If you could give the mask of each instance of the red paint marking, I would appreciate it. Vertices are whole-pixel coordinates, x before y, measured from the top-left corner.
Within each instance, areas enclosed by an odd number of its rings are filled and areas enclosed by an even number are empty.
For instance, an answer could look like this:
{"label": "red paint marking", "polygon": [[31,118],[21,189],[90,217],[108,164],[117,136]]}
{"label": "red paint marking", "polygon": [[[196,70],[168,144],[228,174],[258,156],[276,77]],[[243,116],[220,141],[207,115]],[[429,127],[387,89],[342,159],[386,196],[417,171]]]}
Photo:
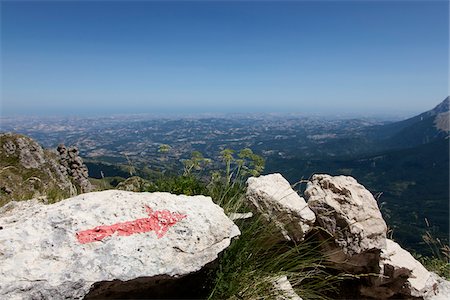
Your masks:
{"label": "red paint marking", "polygon": [[157,211],[153,211],[150,207],[146,206],[146,210],[149,216],[148,218],[142,218],[131,221],[113,224],[114,225],[104,225],[95,227],[95,228],[77,232],[76,236],[79,242],[83,244],[102,240],[103,239],[116,233],[120,236],[127,236],[138,233],[143,233],[151,231],[155,231],[158,238],[163,237],[170,227],[186,217],[186,215],[178,213],[173,213],[167,210]]}

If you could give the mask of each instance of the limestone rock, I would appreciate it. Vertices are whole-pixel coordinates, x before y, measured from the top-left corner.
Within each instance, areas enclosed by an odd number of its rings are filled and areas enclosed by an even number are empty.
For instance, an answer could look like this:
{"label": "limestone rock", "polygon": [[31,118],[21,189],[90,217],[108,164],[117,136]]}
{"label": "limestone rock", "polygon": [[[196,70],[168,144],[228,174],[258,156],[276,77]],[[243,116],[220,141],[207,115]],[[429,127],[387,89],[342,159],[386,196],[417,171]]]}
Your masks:
{"label": "limestone rock", "polygon": [[411,294],[419,296],[425,288],[432,274],[416,260],[412,256],[409,252],[403,249],[395,242],[387,238],[387,246],[385,250],[383,248],[381,263],[385,272],[389,271],[393,272],[390,277],[393,278],[404,277],[401,275],[408,275],[407,284],[407,290],[411,289]]}
{"label": "limestone rock", "polygon": [[363,287],[361,291],[363,295],[375,298],[382,299],[401,294],[410,297],[415,297],[427,299],[450,299],[450,282],[446,281],[435,274],[430,272],[407,251],[403,249],[394,241],[387,239],[387,247],[381,252],[380,269],[380,276],[372,281],[370,286]]}
{"label": "limestone rock", "polygon": [[386,248],[386,236],[387,226],[383,219],[373,195],[361,185],[353,177],[322,175],[317,174],[313,176],[305,191],[305,196],[311,209],[315,212],[318,224],[328,232],[330,237],[325,245],[330,260],[336,263],[346,271],[355,272],[368,272],[378,271],[377,267],[381,250]]}
{"label": "limestone rock", "polygon": [[424,300],[445,300],[450,299],[450,281],[444,279],[432,272],[429,273],[431,273],[431,277],[430,278],[427,282],[425,289],[423,291],[423,296]]}
{"label": "limestone rock", "polygon": [[299,241],[303,240],[305,235],[311,228],[315,221],[315,215],[308,206],[303,198],[298,195],[291,187],[288,181],[279,174],[272,174],[268,175],[249,178],[247,182],[247,190],[246,197],[258,212],[262,214],[268,222],[273,222],[280,230],[285,240],[290,240]]}
{"label": "limestone rock", "polygon": [[[23,202],[11,202],[0,209],[0,294],[1,299],[47,299],[95,297],[103,297],[114,288],[124,293],[140,286],[148,286],[157,280],[180,277],[200,270],[207,264],[215,260],[220,252],[228,246],[232,238],[240,234],[239,229],[209,197],[176,195],[165,193],[137,193],[113,190],[84,194],[50,205],[44,205],[35,200]],[[147,299],[157,295],[157,290],[153,289],[156,294],[146,294]]]}

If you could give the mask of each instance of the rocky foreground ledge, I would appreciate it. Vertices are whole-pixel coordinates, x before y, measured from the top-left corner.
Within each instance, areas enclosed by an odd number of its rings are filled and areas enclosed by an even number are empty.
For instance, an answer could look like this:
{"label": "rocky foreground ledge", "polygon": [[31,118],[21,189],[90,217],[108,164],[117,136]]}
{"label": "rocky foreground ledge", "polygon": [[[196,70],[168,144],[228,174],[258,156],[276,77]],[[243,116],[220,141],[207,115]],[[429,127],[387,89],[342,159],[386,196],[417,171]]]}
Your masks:
{"label": "rocky foreground ledge", "polygon": [[216,258],[230,243],[232,238],[240,234],[239,229],[209,197],[199,196],[178,196],[166,193],[139,193],[112,190],[84,194],[50,205],[44,205],[35,200],[10,203],[0,209],[0,299],[31,299],[96,298],[130,296],[141,288],[151,292],[157,298],[164,296],[160,289],[169,290],[174,279],[187,280],[197,280],[195,275]]}
{"label": "rocky foreground ledge", "polygon": [[[178,196],[166,193],[139,193],[111,190],[84,194],[50,205],[44,205],[36,200],[9,203],[0,209],[0,299],[61,299],[136,298],[149,295],[153,298],[201,298],[207,296],[208,291],[201,291],[208,269],[222,251],[228,247],[232,239],[240,234],[239,229],[208,196]],[[234,214],[233,219],[259,217],[279,229],[278,242],[301,243],[308,236],[319,240],[323,253],[335,272],[352,276],[353,298],[368,299],[423,299],[427,300],[450,299],[450,282],[425,269],[412,255],[386,236],[387,226],[371,193],[352,177],[317,174],[310,179],[303,196],[299,195],[279,173],[248,179],[246,198],[254,213]],[[300,299],[287,277],[274,274],[273,285],[280,295],[277,299]]]}

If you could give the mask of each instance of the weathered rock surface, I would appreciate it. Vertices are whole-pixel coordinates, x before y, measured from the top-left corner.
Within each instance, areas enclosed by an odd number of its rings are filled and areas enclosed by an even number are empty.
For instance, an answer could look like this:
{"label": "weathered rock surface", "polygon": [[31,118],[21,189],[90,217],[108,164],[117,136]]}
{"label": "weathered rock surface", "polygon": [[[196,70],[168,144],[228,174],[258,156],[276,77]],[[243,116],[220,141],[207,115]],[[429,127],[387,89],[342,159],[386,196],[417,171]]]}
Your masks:
{"label": "weathered rock surface", "polygon": [[450,112],[446,111],[448,112],[444,112],[437,115],[434,121],[434,124],[437,129],[448,133],[449,131],[450,133]]}
{"label": "weathered rock surface", "polygon": [[0,134],[0,206],[11,200],[18,200],[29,199],[41,196],[49,196],[52,201],[76,195],[77,191],[75,186],[67,175],[59,161],[58,154],[43,149],[40,145],[33,140],[25,136],[10,133]]}
{"label": "weathered rock surface", "polygon": [[424,300],[445,300],[450,299],[450,281],[444,279],[436,274],[432,272],[430,272],[431,274],[431,278],[427,281],[427,285],[425,289],[423,290],[424,294],[423,296]]}
{"label": "weathered rock surface", "polygon": [[387,244],[386,248],[382,250],[380,264],[380,277],[372,279],[371,286],[362,287],[361,291],[363,295],[375,298],[383,299],[402,294],[406,296],[410,296],[427,299],[450,299],[450,283],[438,277],[437,275],[430,272],[407,251],[403,249],[394,241],[387,239]]}
{"label": "weathered rock surface", "polygon": [[23,202],[11,202],[0,209],[0,299],[47,299],[97,297],[108,295],[108,290],[115,289],[125,293],[140,286],[153,287],[152,282],[170,278],[179,277],[198,271],[207,264],[215,260],[220,252],[230,244],[231,239],[239,234],[239,229],[209,197],[199,196],[177,196],[166,193],[139,193],[111,190],[84,194],[50,205],[44,205],[35,200]]}
{"label": "weathered rock surface", "polygon": [[381,249],[386,248],[386,236],[387,226],[383,219],[373,195],[361,185],[353,177],[322,175],[313,175],[305,191],[305,196],[311,209],[315,212],[318,224],[328,232],[330,236],[325,245],[329,259],[337,264],[341,268],[350,272],[377,272]]}
{"label": "weathered rock surface", "polygon": [[247,182],[247,191],[246,196],[255,209],[264,216],[267,221],[274,223],[276,227],[280,229],[284,239],[289,240],[299,241],[303,240],[305,235],[311,228],[315,221],[315,216],[313,212],[308,206],[303,198],[298,195],[291,187],[288,181],[279,174],[272,174],[268,175],[249,178]]}
{"label": "weathered rock surface", "polygon": [[68,175],[72,177],[76,185],[80,187],[80,192],[82,193],[89,192],[93,190],[92,186],[88,179],[89,175],[88,173],[88,169],[79,155],[78,147],[71,147],[67,148],[64,144],[60,144],[57,149],[59,154],[60,162],[62,166],[61,171]]}
{"label": "weathered rock surface", "polygon": [[316,214],[318,224],[329,233],[324,240],[324,247],[330,260],[335,263],[336,267],[355,275],[366,273],[378,273],[380,276],[363,276],[361,281],[360,292],[363,297],[369,297],[377,299],[397,298],[440,299],[450,299],[450,283],[435,274],[428,271],[407,251],[403,249],[395,242],[386,238],[386,225],[382,217],[375,200],[370,192],[368,191],[353,178],[344,176],[314,175],[308,184],[304,194],[308,204]]}

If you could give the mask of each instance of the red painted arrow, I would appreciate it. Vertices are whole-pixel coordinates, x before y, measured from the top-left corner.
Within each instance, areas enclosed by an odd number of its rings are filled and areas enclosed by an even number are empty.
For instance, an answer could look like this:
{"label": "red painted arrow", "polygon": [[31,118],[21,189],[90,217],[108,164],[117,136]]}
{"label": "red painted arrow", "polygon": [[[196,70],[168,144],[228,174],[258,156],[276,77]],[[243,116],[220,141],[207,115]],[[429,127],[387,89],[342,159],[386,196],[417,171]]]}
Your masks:
{"label": "red painted arrow", "polygon": [[77,232],[76,236],[79,242],[83,244],[102,240],[103,239],[116,233],[120,236],[127,236],[138,233],[143,233],[151,231],[155,231],[158,238],[163,237],[170,227],[186,217],[186,215],[178,213],[173,213],[167,210],[157,211],[153,211],[150,207],[146,206],[146,210],[149,216],[148,218],[142,218],[131,221],[113,224],[114,225],[104,225],[95,227],[95,228]]}

